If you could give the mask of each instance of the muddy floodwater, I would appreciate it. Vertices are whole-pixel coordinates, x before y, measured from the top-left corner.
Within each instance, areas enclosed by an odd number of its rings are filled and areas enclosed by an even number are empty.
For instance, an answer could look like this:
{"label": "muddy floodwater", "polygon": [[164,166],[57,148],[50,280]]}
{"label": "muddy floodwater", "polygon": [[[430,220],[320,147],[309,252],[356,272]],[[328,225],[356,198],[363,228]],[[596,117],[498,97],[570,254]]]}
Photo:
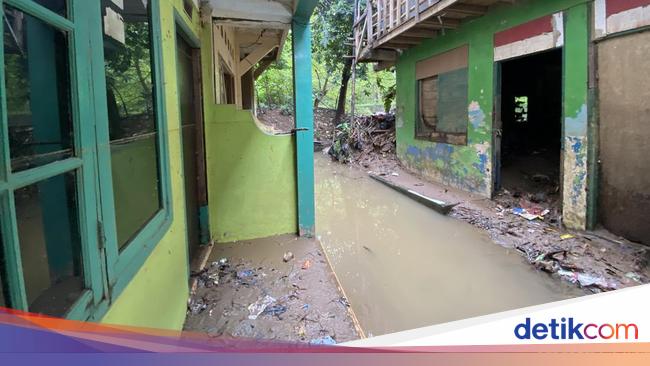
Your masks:
{"label": "muddy floodwater", "polygon": [[535,270],[519,254],[494,244],[483,231],[456,219],[441,215],[367,177],[365,172],[333,162],[326,156],[316,154],[317,233],[366,336],[378,335],[560,300],[585,295],[583,291]]}

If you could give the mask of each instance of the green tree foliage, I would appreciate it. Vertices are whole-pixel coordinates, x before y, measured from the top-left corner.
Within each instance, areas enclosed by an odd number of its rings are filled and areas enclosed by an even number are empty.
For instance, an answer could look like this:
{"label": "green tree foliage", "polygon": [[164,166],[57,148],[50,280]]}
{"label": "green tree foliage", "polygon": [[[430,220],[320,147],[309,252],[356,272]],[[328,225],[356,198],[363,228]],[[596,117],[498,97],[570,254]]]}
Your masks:
{"label": "green tree foliage", "polygon": [[[343,103],[343,107],[350,105],[352,93],[345,90],[351,74],[351,60],[348,56],[352,55],[353,50],[351,44],[354,4],[354,0],[321,0],[312,20],[312,40],[313,65],[312,69],[314,108],[338,109]],[[264,108],[293,109],[291,40],[289,35],[280,59],[266,70],[256,81],[256,89],[258,106]],[[373,113],[390,109],[394,102],[395,76],[393,70],[375,72],[370,64],[359,64],[357,68],[356,91],[356,105],[357,113],[364,114]],[[340,100],[341,90],[345,91],[345,99]],[[345,71],[347,66],[347,76]]]}
{"label": "green tree foliage", "polygon": [[153,97],[150,49],[150,32],[148,23],[144,22],[125,23],[125,31],[126,45],[108,42],[105,49],[107,86],[110,92],[114,93],[117,104],[119,108],[119,113],[122,118],[127,118],[139,115],[151,115],[153,110]]}
{"label": "green tree foliage", "polygon": [[278,60],[271,65],[256,81],[256,90],[258,107],[265,108],[291,110],[293,106],[293,95],[292,90],[293,81],[292,66],[291,35],[289,35],[286,41],[281,55]]}

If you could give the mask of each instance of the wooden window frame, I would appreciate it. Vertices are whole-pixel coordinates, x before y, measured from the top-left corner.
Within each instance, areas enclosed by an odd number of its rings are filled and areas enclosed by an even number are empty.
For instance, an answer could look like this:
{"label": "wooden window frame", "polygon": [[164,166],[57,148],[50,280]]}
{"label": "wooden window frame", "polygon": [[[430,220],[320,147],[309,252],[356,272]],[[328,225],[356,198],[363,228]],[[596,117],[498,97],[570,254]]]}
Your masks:
{"label": "wooden window frame", "polygon": [[[100,1],[68,0],[68,16],[64,17],[30,0],[2,0],[0,15],[4,17],[4,5],[9,5],[41,20],[49,25],[68,33],[73,130],[75,156],[20,172],[12,173],[9,144],[4,66],[4,46],[0,50],[0,177],[0,233],[2,237],[4,265],[0,267],[6,290],[8,306],[18,310],[28,311],[20,254],[14,190],[72,171],[77,173],[77,185],[78,215],[85,289],[64,316],[69,319],[82,320],[100,320],[138,271],[170,227],[173,218],[167,123],[164,86],[160,0],[151,0],[151,27],[155,107],[158,136],[157,142],[159,165],[161,207],[154,217],[131,239],[127,247],[119,251],[114,207],[103,45],[103,34]],[[92,22],[75,20],[86,20],[90,18],[97,20]],[[0,26],[0,31],[4,32],[4,22]]]}
{"label": "wooden window frame", "polygon": [[[426,125],[423,120],[422,115],[422,82],[427,80],[434,79],[439,80],[439,75],[465,68],[469,71],[469,45],[462,46],[430,57],[416,63],[415,87],[416,103],[415,108],[416,114],[414,130],[414,139],[419,140],[465,146],[467,145],[467,129],[461,133],[437,131],[437,126],[428,128],[426,132],[421,130],[421,126]],[[436,104],[440,98],[441,91],[437,89]],[[439,110],[436,110],[436,120],[439,120]],[[469,124],[469,116],[466,121],[468,128]],[[469,96],[469,89],[466,91]]]}

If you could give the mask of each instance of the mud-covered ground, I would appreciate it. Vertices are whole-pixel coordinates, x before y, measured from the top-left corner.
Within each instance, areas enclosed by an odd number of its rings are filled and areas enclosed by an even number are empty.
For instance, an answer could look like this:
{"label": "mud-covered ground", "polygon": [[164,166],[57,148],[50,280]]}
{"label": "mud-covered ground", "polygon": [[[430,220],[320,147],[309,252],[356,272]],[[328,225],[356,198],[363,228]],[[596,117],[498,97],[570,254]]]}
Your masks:
{"label": "mud-covered ground", "polygon": [[[376,149],[351,149],[349,164],[365,171],[382,175],[389,180],[424,195],[450,203],[458,203],[450,215],[487,231],[494,242],[507,248],[515,249],[528,260],[530,264],[541,270],[593,292],[608,291],[650,282],[650,247],[628,241],[614,235],[603,229],[586,232],[566,230],[562,226],[558,189],[544,181],[545,175],[528,174],[520,178],[528,182],[515,181],[517,187],[532,188],[535,193],[529,194],[510,187],[499,192],[493,200],[422,179],[414,173],[402,167],[392,149],[387,152]],[[545,214],[541,217],[529,220],[517,215],[512,210],[526,209],[526,213]],[[385,131],[384,139],[391,139],[394,131]],[[518,172],[522,168],[515,166],[513,171]],[[330,124],[320,127],[334,129]]]}
{"label": "mud-covered ground", "polygon": [[359,338],[348,302],[339,288],[335,277],[318,242],[314,240],[300,239],[292,235],[226,244],[216,244],[203,271],[192,274],[197,280],[196,289],[189,302],[185,330],[206,333],[214,338],[219,336],[326,344],[339,343]]}
{"label": "mud-covered ground", "polygon": [[501,192],[493,200],[427,181],[406,171],[394,158],[358,168],[381,174],[390,181],[432,198],[451,203],[458,203],[450,215],[487,231],[494,242],[507,248],[515,249],[535,267],[592,292],[608,291],[650,282],[650,269],[648,265],[650,258],[650,248],[615,236],[603,229],[588,232],[567,230],[561,227],[559,221],[552,212],[542,218],[528,220],[513,213],[513,209],[524,206],[544,208],[544,203],[531,202],[527,195],[515,196],[509,192]]}

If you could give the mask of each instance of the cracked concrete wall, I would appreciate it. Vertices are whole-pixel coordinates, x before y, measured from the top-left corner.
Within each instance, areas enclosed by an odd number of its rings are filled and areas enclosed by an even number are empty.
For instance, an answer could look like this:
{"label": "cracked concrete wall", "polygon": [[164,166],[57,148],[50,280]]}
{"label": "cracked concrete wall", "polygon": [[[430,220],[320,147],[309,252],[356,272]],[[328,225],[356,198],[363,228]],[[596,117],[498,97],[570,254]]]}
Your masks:
{"label": "cracked concrete wall", "polygon": [[[503,5],[495,7],[483,17],[463,24],[460,28],[428,40],[402,54],[397,63],[397,155],[406,168],[431,180],[488,197],[492,194],[494,183],[494,171],[493,118],[495,85],[494,34],[547,15],[564,12],[565,28],[565,38],[564,137],[564,220],[568,227],[585,229],[587,212],[588,154],[587,124],[588,120],[587,92],[589,29],[587,0],[557,0],[539,1],[523,0],[514,5]],[[468,126],[467,145],[454,145],[415,139],[415,124],[417,112],[417,88],[415,66],[417,62],[464,45],[469,45],[469,77],[467,119]]]}

